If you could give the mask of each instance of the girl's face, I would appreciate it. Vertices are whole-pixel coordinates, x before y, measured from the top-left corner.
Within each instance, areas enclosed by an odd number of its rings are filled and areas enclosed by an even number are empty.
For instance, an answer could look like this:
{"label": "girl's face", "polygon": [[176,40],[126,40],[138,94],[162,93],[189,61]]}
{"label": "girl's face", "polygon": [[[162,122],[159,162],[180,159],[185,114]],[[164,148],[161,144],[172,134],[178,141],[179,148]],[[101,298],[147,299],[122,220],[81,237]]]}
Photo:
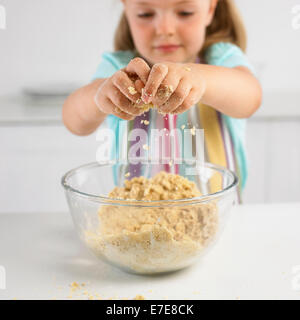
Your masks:
{"label": "girl's face", "polygon": [[156,63],[165,61],[172,62],[194,62],[204,43],[206,27],[211,23],[215,9],[218,0],[122,0],[124,4],[126,14],[136,49],[147,62],[151,65]]}

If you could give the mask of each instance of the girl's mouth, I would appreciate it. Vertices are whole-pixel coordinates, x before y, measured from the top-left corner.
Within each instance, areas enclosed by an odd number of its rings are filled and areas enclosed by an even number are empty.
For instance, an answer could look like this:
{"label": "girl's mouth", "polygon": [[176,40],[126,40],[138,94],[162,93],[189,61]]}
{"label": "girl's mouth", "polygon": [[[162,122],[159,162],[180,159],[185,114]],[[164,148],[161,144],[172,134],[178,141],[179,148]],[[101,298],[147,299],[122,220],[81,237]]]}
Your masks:
{"label": "girl's mouth", "polygon": [[179,45],[163,45],[155,47],[155,49],[160,51],[163,52],[170,53],[168,52],[173,52],[177,50],[182,46]]}

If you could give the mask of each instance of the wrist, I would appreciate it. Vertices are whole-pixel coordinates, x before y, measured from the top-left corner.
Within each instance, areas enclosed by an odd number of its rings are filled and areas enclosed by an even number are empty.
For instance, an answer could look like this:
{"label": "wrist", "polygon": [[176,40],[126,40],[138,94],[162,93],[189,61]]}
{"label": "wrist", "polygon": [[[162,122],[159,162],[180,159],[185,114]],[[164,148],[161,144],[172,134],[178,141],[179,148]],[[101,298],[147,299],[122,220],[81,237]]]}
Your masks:
{"label": "wrist", "polygon": [[199,94],[201,97],[200,101],[206,100],[205,99],[205,98],[207,91],[208,83],[207,70],[206,65],[200,64],[195,64],[195,63],[190,66],[189,66],[193,72],[193,82],[195,87],[199,90]]}

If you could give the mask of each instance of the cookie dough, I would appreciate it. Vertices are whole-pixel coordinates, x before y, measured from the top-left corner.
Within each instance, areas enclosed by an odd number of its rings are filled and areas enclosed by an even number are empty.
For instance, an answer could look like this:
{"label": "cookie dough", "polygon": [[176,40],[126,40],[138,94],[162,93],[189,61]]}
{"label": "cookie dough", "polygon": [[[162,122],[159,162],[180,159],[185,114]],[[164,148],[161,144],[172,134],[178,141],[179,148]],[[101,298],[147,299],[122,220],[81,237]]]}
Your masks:
{"label": "cookie dough", "polygon": [[[183,204],[177,203],[158,206],[152,206],[132,205],[129,201],[129,206],[103,205],[98,211],[99,224],[97,232],[86,230],[85,237],[86,242],[93,252],[111,262],[128,270],[139,273],[155,273],[176,270],[184,267],[192,263],[194,259],[198,257],[214,238],[218,227],[218,211],[215,203],[197,204]],[[152,178],[138,177],[125,181],[124,187],[117,187],[112,190],[108,197],[131,200],[157,201],[162,200],[176,200],[196,197],[201,195],[195,183],[179,175],[161,172]]]}

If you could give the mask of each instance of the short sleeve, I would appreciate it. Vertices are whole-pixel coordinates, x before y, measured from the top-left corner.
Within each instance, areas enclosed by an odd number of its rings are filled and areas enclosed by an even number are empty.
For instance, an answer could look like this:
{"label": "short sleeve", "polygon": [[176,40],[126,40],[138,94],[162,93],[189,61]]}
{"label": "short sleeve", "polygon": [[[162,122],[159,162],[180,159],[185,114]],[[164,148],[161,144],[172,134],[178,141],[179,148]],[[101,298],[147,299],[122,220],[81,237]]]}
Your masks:
{"label": "short sleeve", "polygon": [[[242,66],[247,67],[254,75],[255,72],[247,57],[241,49],[237,46],[231,43],[220,42],[212,45],[208,48],[205,54],[205,59],[208,64],[217,66],[221,66],[231,68]],[[248,175],[248,161],[246,147],[246,137],[247,119],[235,118],[228,116],[224,114],[220,114],[224,119],[227,126],[230,132],[233,143],[234,144],[236,160],[238,162],[241,180],[241,186],[243,190],[245,187]]]}
{"label": "short sleeve", "polygon": [[97,69],[92,78],[92,80],[94,80],[98,78],[106,78],[110,77],[117,71],[125,67],[130,61],[134,56],[133,52],[129,51],[119,51],[115,52],[104,52],[101,57],[101,61],[97,68]]}
{"label": "short sleeve", "polygon": [[211,65],[221,66],[231,68],[242,66],[247,67],[251,72],[255,73],[253,68],[247,57],[241,49],[237,46],[231,43],[220,42],[212,45],[206,50],[205,57],[206,62]]}

